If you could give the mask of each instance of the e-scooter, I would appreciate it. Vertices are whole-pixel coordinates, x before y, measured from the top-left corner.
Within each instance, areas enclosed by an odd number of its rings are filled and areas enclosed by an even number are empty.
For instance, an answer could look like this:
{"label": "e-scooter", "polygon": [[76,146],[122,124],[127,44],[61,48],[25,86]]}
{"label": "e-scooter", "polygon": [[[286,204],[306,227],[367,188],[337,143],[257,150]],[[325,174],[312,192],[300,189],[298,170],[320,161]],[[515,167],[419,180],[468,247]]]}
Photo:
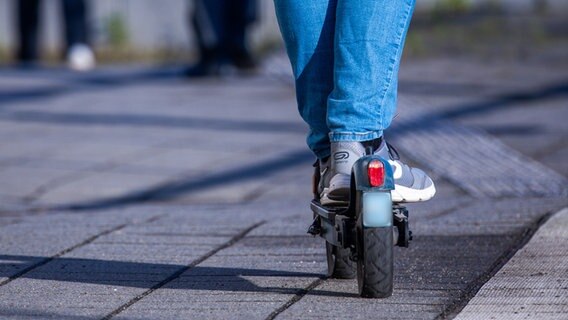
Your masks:
{"label": "e-scooter", "polygon": [[373,154],[372,148],[368,148],[365,155],[353,165],[351,176],[350,201],[344,206],[323,206],[320,202],[318,188],[320,177],[318,161],[315,165],[314,183],[314,198],[310,204],[315,218],[307,232],[312,235],[318,235],[326,240],[326,247],[328,274],[330,278],[349,279],[357,277],[359,293],[362,297],[377,298],[385,298],[391,296],[393,291],[393,246],[407,247],[412,237],[408,222],[408,212],[405,207],[392,202],[391,192],[394,188],[394,180],[391,165],[381,157]]}

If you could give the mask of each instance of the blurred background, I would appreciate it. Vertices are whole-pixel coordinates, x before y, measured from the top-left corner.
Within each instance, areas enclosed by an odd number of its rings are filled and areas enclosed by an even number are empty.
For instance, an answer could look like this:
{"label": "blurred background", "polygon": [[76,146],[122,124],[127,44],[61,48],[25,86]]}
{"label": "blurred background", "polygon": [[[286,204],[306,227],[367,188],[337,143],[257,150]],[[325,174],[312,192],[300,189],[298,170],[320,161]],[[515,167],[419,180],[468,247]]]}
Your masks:
{"label": "blurred background", "polygon": [[[568,2],[561,0],[419,0],[417,6],[415,16],[409,35],[406,53],[411,56],[438,55],[466,55],[494,59],[499,58],[512,59],[566,59],[567,20]],[[191,61],[195,59],[198,47],[193,25],[191,21],[195,5],[194,1],[182,0],[153,1],[147,0],[86,0],[86,19],[89,42],[92,46],[100,63],[136,62],[140,61],[166,63]],[[40,3],[38,33],[38,49],[40,57],[47,63],[54,63],[59,60],[65,48],[64,17],[61,0],[44,0]],[[273,10],[273,2],[268,0],[258,0],[253,20],[250,26],[247,42],[255,56],[261,57],[282,46]],[[17,0],[0,0],[0,61],[5,65],[13,62],[18,49]]]}

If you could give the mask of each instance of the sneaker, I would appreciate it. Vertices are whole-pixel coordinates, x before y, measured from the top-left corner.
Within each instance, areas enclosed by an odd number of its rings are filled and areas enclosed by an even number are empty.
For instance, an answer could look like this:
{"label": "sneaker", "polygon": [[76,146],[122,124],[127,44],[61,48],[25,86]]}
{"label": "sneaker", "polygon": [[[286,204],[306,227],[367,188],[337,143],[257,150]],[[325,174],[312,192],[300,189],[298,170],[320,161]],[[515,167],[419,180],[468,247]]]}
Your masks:
{"label": "sneaker", "polygon": [[[348,202],[350,189],[351,168],[356,161],[365,154],[365,148],[363,144],[359,142],[334,142],[331,146],[331,156],[328,160],[329,164],[320,162],[321,177],[320,184],[321,184],[320,201],[323,205],[329,205]],[[395,189],[391,191],[392,198],[393,202],[417,202],[429,200],[433,197],[436,191],[434,184],[430,177],[420,169],[410,167],[401,161],[395,149],[381,139],[377,139],[371,142],[365,142],[365,144],[374,143],[380,145],[375,148],[374,154],[382,157],[388,160],[393,169],[393,174],[395,182]],[[325,164],[327,168],[325,172],[321,169]]]}
{"label": "sneaker", "polygon": [[94,68],[96,63],[94,54],[90,47],[84,44],[75,44],[70,47],[67,53],[67,63],[69,68],[76,71],[88,71]]}
{"label": "sneaker", "polygon": [[329,191],[330,180],[332,177],[331,165],[331,161],[330,156],[324,160],[318,160],[319,164],[318,169],[319,167],[320,178],[318,186],[318,192],[320,196],[320,204],[328,206],[340,206],[345,205],[345,199],[333,200],[328,197]]}

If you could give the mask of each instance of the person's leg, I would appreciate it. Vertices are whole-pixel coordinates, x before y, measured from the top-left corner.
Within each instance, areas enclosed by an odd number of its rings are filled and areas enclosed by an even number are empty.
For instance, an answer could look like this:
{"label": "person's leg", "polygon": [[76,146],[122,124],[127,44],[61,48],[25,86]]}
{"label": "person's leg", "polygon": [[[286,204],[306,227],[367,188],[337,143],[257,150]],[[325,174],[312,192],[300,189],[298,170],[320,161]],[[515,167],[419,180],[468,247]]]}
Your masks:
{"label": "person's leg", "polygon": [[405,38],[409,25],[414,5],[414,0],[338,0],[335,43],[334,89],[328,100],[328,125],[331,132],[330,137],[331,141],[368,141],[382,136],[384,130],[389,126],[396,110],[398,70]]}
{"label": "person's leg", "polygon": [[391,191],[393,202],[412,202],[429,200],[435,193],[435,188],[431,179],[420,169],[412,168],[400,161],[382,138],[384,130],[388,128],[395,113],[397,100],[398,71],[404,43],[414,6],[414,0],[338,0],[335,43],[334,89],[328,100],[328,115],[327,122],[330,129],[331,150],[330,179],[323,189],[321,198],[331,203],[349,200],[351,169],[356,160],[365,154],[365,147],[372,146],[375,154],[389,160],[393,168],[395,181],[395,190]]}
{"label": "person's leg", "polygon": [[63,13],[65,22],[65,35],[68,50],[74,44],[88,44],[88,32],[86,10],[87,12],[85,0],[62,0]]}
{"label": "person's leg", "polygon": [[255,62],[247,47],[246,39],[247,28],[256,19],[256,1],[252,0],[229,0],[228,7],[225,8],[227,22],[226,22],[224,31],[225,35],[226,51],[232,64],[241,69],[251,69],[255,67]]}
{"label": "person's leg", "polygon": [[17,59],[21,62],[29,62],[37,59],[38,30],[39,14],[39,0],[21,0],[17,2],[18,29],[19,35],[19,47],[17,55]]}
{"label": "person's leg", "polygon": [[221,55],[221,48],[223,44],[222,33],[224,26],[224,19],[222,13],[225,0],[195,0],[194,4],[192,20],[198,46],[200,57],[195,69],[200,69],[200,66],[204,67],[202,71],[206,72],[209,67],[217,63]]}
{"label": "person's leg", "polygon": [[230,0],[195,0],[192,15],[192,21],[199,51],[199,60],[185,71],[186,77],[193,77],[214,76],[220,74],[222,65],[226,61],[225,51],[226,42],[224,32],[226,23],[225,12]]}
{"label": "person's leg", "polygon": [[86,71],[95,67],[95,57],[94,53],[88,44],[88,34],[89,32],[87,22],[87,5],[85,0],[62,0],[62,6],[65,23],[66,55],[67,64],[70,68],[77,71]]}
{"label": "person's leg", "polygon": [[303,119],[308,123],[310,130],[307,140],[308,145],[319,159],[327,158],[330,154],[329,130],[326,122],[327,118],[327,99],[333,88],[334,39],[335,21],[337,0],[275,0],[275,6],[279,24],[291,63],[295,80],[298,109]]}

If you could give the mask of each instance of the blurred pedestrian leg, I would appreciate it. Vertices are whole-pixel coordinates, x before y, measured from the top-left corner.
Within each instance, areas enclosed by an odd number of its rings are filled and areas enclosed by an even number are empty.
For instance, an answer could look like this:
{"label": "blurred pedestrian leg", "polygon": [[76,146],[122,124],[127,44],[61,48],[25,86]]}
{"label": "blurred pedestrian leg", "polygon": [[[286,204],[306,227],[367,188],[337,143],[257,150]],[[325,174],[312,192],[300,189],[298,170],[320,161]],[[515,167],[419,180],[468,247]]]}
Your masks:
{"label": "blurred pedestrian leg", "polygon": [[95,59],[94,54],[88,45],[87,7],[84,0],[62,0],[65,23],[66,49],[66,57],[68,66],[73,70],[84,71],[94,68],[95,64]]}
{"label": "blurred pedestrian leg", "polygon": [[[85,0],[62,0],[62,6],[65,25],[65,47],[67,63],[70,68],[76,70],[87,70],[92,69],[95,65],[95,59],[94,54],[89,46],[87,18],[87,8]],[[17,8],[18,14],[19,48],[17,57],[19,61],[25,63],[32,62],[38,59],[39,8],[40,4],[40,0],[19,0]]]}
{"label": "blurred pedestrian leg", "polygon": [[256,13],[257,6],[255,0],[244,0],[234,1],[226,0],[226,2],[231,2],[233,8],[229,9],[228,16],[228,22],[226,36],[226,45],[225,52],[228,52],[232,63],[238,68],[243,69],[251,69],[257,66],[247,47],[247,39],[246,34],[248,26],[256,20],[257,11]]}
{"label": "blurred pedestrian leg", "polygon": [[63,13],[65,21],[65,34],[67,50],[74,44],[88,44],[88,32],[87,19],[86,15],[87,11],[85,0],[62,0]]}
{"label": "blurred pedestrian leg", "polygon": [[17,23],[19,38],[19,47],[17,55],[18,62],[27,63],[37,60],[38,56],[37,52],[38,34],[39,12],[38,8],[39,4],[39,0],[19,0],[17,3],[17,11],[18,23]]}
{"label": "blurred pedestrian leg", "polygon": [[186,75],[191,77],[200,76],[217,75],[223,66],[232,65],[242,70],[254,69],[256,64],[246,45],[246,37],[247,27],[256,20],[256,0],[195,0],[191,21],[195,31],[200,56],[198,62],[187,70]]}

